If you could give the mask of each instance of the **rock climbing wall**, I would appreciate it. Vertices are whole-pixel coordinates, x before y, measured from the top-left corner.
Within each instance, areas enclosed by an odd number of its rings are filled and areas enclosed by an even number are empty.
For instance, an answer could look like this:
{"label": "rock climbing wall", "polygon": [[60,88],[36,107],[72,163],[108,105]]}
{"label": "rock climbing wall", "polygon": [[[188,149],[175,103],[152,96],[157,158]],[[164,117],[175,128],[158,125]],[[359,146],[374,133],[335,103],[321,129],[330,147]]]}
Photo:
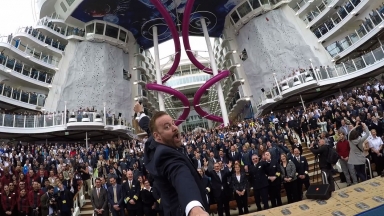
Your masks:
{"label": "rock climbing wall", "polygon": [[241,63],[243,67],[253,95],[261,95],[261,87],[266,90],[271,88],[274,81],[272,73],[277,73],[277,79],[281,80],[295,69],[302,68],[307,68],[311,65],[309,59],[312,59],[314,66],[320,66],[318,56],[320,54],[315,54],[311,49],[311,45],[306,42],[303,31],[298,29],[296,25],[292,22],[292,17],[287,17],[286,13],[280,8],[250,20],[244,27],[241,28],[239,33],[236,37],[239,52],[246,49],[248,55],[248,59]]}
{"label": "rock climbing wall", "polygon": [[128,70],[128,54],[124,54],[122,50],[106,43],[81,42],[78,46],[74,57],[70,63],[67,73],[67,78],[62,88],[61,94],[58,107],[64,107],[64,101],[67,101],[67,108],[71,111],[86,107],[94,107],[100,112],[103,108],[103,102],[106,102],[106,110],[116,114],[122,113],[123,118],[131,119],[132,113],[133,96],[131,90],[133,84],[130,80],[123,79],[123,69]]}

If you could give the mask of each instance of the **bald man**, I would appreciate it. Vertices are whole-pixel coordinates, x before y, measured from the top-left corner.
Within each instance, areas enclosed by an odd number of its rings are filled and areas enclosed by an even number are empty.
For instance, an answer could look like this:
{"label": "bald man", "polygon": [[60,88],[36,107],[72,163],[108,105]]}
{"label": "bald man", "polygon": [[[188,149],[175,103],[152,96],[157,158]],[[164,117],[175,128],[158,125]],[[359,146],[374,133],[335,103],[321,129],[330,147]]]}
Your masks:
{"label": "bald man", "polygon": [[127,176],[127,181],[123,184],[124,200],[129,216],[138,216],[142,215],[142,210],[141,203],[139,199],[140,188],[141,190],[140,184],[138,180],[133,178],[133,172],[129,170],[126,174]]}

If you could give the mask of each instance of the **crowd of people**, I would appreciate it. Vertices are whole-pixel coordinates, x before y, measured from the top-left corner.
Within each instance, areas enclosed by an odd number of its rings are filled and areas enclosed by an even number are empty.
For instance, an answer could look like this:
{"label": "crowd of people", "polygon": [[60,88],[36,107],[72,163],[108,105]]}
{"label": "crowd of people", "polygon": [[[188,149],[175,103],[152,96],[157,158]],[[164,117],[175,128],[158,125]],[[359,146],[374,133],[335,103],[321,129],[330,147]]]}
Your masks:
{"label": "crowd of people", "polygon": [[[370,158],[379,176],[383,170],[383,96],[384,85],[381,81],[375,80],[360,87],[356,87],[336,97],[334,96],[285,111],[272,112],[254,119],[244,120],[226,127],[219,127],[207,130],[188,131],[181,134],[182,148],[191,165],[199,174],[210,204],[216,204],[218,215],[230,215],[229,201],[236,200],[239,215],[249,213],[248,197],[253,194],[258,211],[282,205],[281,186],[285,189],[288,203],[292,203],[303,199],[303,188],[307,189],[310,185],[308,160],[303,155],[303,146],[307,146],[319,159],[319,170],[326,172],[331,188],[335,191],[332,175],[334,171],[334,165],[328,161],[329,149],[335,146],[339,158],[337,164],[344,174],[347,185],[355,184],[370,178],[365,170],[366,158]],[[144,161],[144,143],[149,139],[147,135],[144,139],[122,140],[90,144],[87,149],[83,143],[31,144],[19,144],[12,146],[2,142],[0,147],[1,169],[1,208],[7,216],[14,213],[42,215],[50,215],[56,213],[63,215],[71,215],[73,197],[82,185],[90,198],[96,214],[106,216],[111,211],[113,216],[124,215],[125,208],[129,215],[163,215],[163,209],[160,190]]]}

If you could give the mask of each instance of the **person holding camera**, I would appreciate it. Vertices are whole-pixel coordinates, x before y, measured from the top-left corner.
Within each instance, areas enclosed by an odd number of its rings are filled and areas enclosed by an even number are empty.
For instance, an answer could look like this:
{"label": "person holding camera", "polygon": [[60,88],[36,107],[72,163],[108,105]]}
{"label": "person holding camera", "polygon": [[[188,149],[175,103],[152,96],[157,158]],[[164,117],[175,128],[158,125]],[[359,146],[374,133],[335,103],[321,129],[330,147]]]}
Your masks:
{"label": "person holding camera", "polygon": [[42,195],[41,198],[40,202],[41,204],[41,215],[44,216],[52,215],[54,213],[54,209],[56,209],[56,200],[54,197],[54,189],[51,185],[47,187],[47,192]]}
{"label": "person holding camera", "polygon": [[332,164],[328,163],[328,155],[330,148],[326,143],[327,142],[323,139],[319,139],[318,144],[318,148],[314,148],[314,143],[316,142],[312,142],[310,147],[310,151],[317,156],[318,156],[319,160],[319,167],[321,170],[321,171],[326,173],[327,179],[330,186],[331,191],[335,191],[334,178],[333,180],[332,171],[333,169]]}
{"label": "person holding camera", "polygon": [[[354,165],[354,166],[357,176],[360,180],[360,182],[365,181],[367,178],[366,174],[365,165],[366,159],[363,150],[363,144],[365,140],[369,137],[370,133],[368,128],[366,124],[364,123],[357,123],[355,127],[351,129],[348,136],[350,148],[348,163]],[[358,129],[360,125],[361,125],[364,131],[364,135],[362,137],[358,130]]]}

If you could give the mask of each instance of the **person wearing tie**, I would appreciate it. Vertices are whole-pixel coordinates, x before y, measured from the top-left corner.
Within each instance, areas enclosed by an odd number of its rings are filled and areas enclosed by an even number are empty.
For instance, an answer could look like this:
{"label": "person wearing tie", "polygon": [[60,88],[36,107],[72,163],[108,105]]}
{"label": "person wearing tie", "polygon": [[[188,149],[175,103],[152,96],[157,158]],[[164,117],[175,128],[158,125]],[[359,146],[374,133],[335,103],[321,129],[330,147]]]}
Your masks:
{"label": "person wearing tie", "polygon": [[300,156],[300,150],[297,148],[295,148],[294,151],[294,159],[292,160],[294,163],[296,168],[297,180],[297,184],[298,194],[297,192],[298,197],[298,201],[301,201],[303,197],[303,186],[304,184],[307,191],[309,189],[310,183],[308,174],[309,166],[307,161],[305,157],[304,156]]}
{"label": "person wearing tie", "polygon": [[268,164],[269,164],[268,169],[268,173],[267,171],[269,185],[268,190],[268,192],[272,207],[282,206],[281,193],[280,194],[281,186],[281,176],[280,178],[281,173],[281,169],[280,164],[279,164],[277,159],[272,160],[270,152],[265,152],[263,156],[263,157]]}
{"label": "person wearing tie", "polygon": [[240,156],[238,152],[236,152],[236,150],[235,146],[231,146],[230,152],[227,153],[228,155],[229,160],[233,162],[232,163],[233,165],[235,161],[239,161],[240,159],[240,157],[238,156]]}
{"label": "person wearing tie", "polygon": [[95,186],[93,189],[91,193],[91,202],[96,216],[107,216],[109,215],[108,206],[108,200],[107,191],[105,188],[101,187],[101,180],[100,178],[96,178],[95,182]]}
{"label": "person wearing tie", "polygon": [[209,177],[211,177],[211,186],[213,197],[217,203],[218,213],[219,216],[223,216],[224,211],[226,215],[230,215],[229,201],[229,197],[227,191],[229,190],[229,186],[226,179],[232,175],[231,170],[232,163],[231,161],[227,164],[228,168],[227,167],[222,170],[221,171],[221,167],[219,163],[215,163],[212,171],[208,171],[208,164],[207,160],[204,164],[204,166],[205,174]]}
{"label": "person wearing tie", "polygon": [[112,216],[124,216],[124,200],[123,196],[124,194],[122,188],[122,186],[117,184],[116,181],[116,176],[110,176],[109,180],[110,180],[111,185],[108,189],[108,198],[112,214]]}
{"label": "person wearing tie", "polygon": [[269,208],[268,197],[268,172],[269,163],[266,162],[259,159],[258,155],[254,155],[252,156],[252,160],[253,166],[248,167],[249,177],[249,182],[252,184],[254,192],[255,203],[257,207],[257,211],[261,211],[262,210],[261,206],[261,202],[263,203],[264,209],[264,210]]}
{"label": "person wearing tie", "polygon": [[136,215],[140,216],[141,214],[141,207],[139,208],[138,204],[139,200],[140,190],[141,189],[140,182],[137,180],[133,179],[133,172],[129,170],[126,174],[127,176],[127,180],[122,186],[124,193],[124,202],[126,203],[126,207],[129,216],[136,216]]}
{"label": "person wearing tie", "polygon": [[200,153],[196,152],[195,154],[195,158],[193,158],[193,161],[192,159],[194,165],[196,169],[201,169],[203,165],[203,161],[202,161]]}

